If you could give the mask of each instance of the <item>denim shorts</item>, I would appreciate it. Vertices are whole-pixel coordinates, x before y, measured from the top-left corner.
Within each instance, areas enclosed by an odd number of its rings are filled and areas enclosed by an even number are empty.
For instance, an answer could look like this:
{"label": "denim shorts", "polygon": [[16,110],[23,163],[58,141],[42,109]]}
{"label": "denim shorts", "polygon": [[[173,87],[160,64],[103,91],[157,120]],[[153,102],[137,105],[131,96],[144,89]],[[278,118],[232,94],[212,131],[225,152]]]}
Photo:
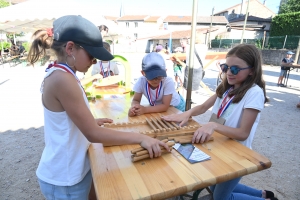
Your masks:
{"label": "denim shorts", "polygon": [[38,180],[40,187],[42,193],[46,199],[47,200],[88,200],[88,196],[90,191],[92,180],[92,178],[91,171],[89,171],[82,181],[72,186],[58,186],[47,183],[39,179]]}
{"label": "denim shorts", "polygon": [[281,68],[280,75],[280,76],[284,76],[287,72],[287,70],[282,70]]}

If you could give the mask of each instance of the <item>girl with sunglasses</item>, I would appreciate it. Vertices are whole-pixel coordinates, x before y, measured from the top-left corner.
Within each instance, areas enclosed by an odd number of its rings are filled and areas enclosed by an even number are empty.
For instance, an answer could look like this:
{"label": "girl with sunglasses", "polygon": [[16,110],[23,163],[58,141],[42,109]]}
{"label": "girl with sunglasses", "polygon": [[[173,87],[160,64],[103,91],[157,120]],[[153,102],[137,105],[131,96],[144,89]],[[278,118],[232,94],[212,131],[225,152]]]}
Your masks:
{"label": "girl with sunglasses", "polygon": [[41,190],[46,199],[59,199],[88,200],[89,191],[92,187],[92,178],[89,160],[87,151],[91,142],[96,143],[103,143],[115,145],[130,144],[139,144],[148,150],[151,158],[161,156],[160,145],[169,150],[167,145],[160,141],[138,133],[117,131],[100,126],[104,123],[112,123],[111,119],[104,118],[100,119],[95,119],[89,109],[89,104],[87,98],[79,80],[76,75],[76,71],[85,72],[89,69],[96,58],[102,60],[111,60],[113,57],[103,46],[101,34],[97,27],[89,21],[80,16],[70,15],[61,17],[53,22],[53,29],[41,30],[36,31],[33,35],[34,39],[28,55],[30,63],[33,64],[43,55],[46,49],[52,49],[55,53],[57,57],[57,61],[48,67],[41,88],[42,98],[42,102],[44,109],[44,123],[45,147],[36,173]]}
{"label": "girl with sunglasses", "polygon": [[[264,107],[264,105],[268,100],[266,96],[265,83],[262,74],[262,61],[260,51],[253,45],[243,44],[235,47],[228,52],[226,58],[226,63],[220,65],[223,73],[222,82],[217,88],[216,93],[203,103],[181,114],[165,116],[163,118],[168,121],[180,122],[180,126],[186,123],[191,116],[196,116],[205,113],[208,109],[212,107],[212,115],[210,121],[197,130],[194,134],[192,141],[194,143],[202,143],[209,140],[209,139],[215,131],[228,137],[236,140],[251,149],[251,146],[260,117],[260,113]],[[262,190],[258,190],[239,183],[241,177],[211,186],[214,200],[255,200],[268,199],[275,200],[274,193],[270,191]]]}

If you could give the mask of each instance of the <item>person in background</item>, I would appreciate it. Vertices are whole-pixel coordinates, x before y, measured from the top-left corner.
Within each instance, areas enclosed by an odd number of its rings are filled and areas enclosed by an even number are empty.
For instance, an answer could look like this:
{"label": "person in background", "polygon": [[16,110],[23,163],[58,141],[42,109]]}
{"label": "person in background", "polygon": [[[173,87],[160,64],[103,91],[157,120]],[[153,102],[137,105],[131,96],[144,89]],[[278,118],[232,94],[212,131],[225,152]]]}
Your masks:
{"label": "person in background", "polygon": [[175,81],[177,85],[177,88],[183,86],[183,82],[181,76],[182,78],[182,68],[185,67],[185,63],[184,63],[179,59],[176,57],[176,53],[181,53],[183,52],[183,48],[182,47],[178,47],[174,50],[175,52],[175,56],[173,56],[175,60],[173,60],[174,65],[173,66],[174,71]]}
{"label": "person in background", "polygon": [[[116,62],[112,61],[106,61],[98,60],[93,66],[91,74],[92,76],[97,74],[101,74],[102,77],[105,78],[109,76],[119,75],[119,70],[117,65]],[[110,44],[106,42],[103,42],[103,45],[106,50],[111,53]]]}
{"label": "person in background", "polygon": [[[254,45],[242,44],[231,49],[227,54],[226,59],[226,63],[220,65],[224,75],[223,82],[217,88],[216,93],[203,103],[181,114],[165,116],[162,118],[168,121],[180,122],[179,126],[184,125],[191,116],[196,116],[204,113],[212,107],[212,115],[210,120],[207,124],[202,124],[200,128],[195,131],[192,141],[192,143],[202,143],[209,140],[215,131],[229,138],[236,140],[250,149],[258,124],[260,118],[260,114],[264,107],[264,105],[268,100],[266,96],[265,82],[263,78],[261,54]],[[274,196],[274,192],[263,190],[258,190],[239,183],[241,177],[211,186],[214,200],[229,200],[233,199],[244,200],[261,200],[265,199],[272,200],[278,200]]]}
{"label": "person in background", "polygon": [[281,87],[285,85],[283,83],[282,85],[283,78],[286,74],[288,69],[289,70],[290,70],[290,66],[292,66],[294,62],[294,59],[293,61],[292,56],[294,53],[290,51],[288,51],[285,58],[283,58],[282,63],[280,74],[278,80],[277,86],[281,86]]}
{"label": "person in background", "polygon": [[95,119],[91,113],[89,107],[89,103],[84,91],[79,80],[76,76],[76,71],[85,72],[89,69],[96,59],[105,60],[110,60],[114,58],[103,46],[101,34],[96,26],[91,22],[80,16],[72,15],[57,18],[53,23],[53,29],[41,29],[36,31],[33,35],[33,41],[28,54],[28,61],[32,64],[38,61],[41,56],[44,56],[46,49],[52,49],[55,53],[57,57],[57,61],[46,69],[47,71],[40,89],[42,94],[42,104],[44,108],[44,128],[45,146],[36,173],[41,190],[44,196],[48,200],[56,199],[65,200],[87,200],[92,187],[92,177],[89,159],[87,151],[91,142],[96,143],[104,143],[110,145],[138,144],[147,149],[151,158],[161,156],[160,145],[169,150],[168,146],[163,142],[140,133],[118,131],[102,127],[103,123],[110,123],[114,121],[106,118]]}
{"label": "person in background", "polygon": [[109,30],[107,26],[105,25],[101,25],[98,27],[102,36],[102,39],[104,39],[104,37],[108,35],[108,30]]}
{"label": "person in background", "polygon": [[188,45],[188,38],[181,38],[180,41],[181,46],[183,49],[182,53],[186,53],[186,49]]}
{"label": "person in background", "polygon": [[18,49],[17,44],[16,46],[13,42],[10,48],[10,54],[11,56],[15,56],[18,55]]}
{"label": "person in background", "polygon": [[177,83],[175,83],[175,79],[173,67],[173,62],[170,58],[169,52],[161,45],[158,45],[156,48],[156,52],[162,56],[164,58],[166,67],[167,76],[172,78],[174,83],[174,87],[176,90],[177,86]]}
{"label": "person in background", "polygon": [[21,42],[20,41],[18,47],[19,53],[18,51],[19,55],[20,55],[24,53],[25,51],[25,49]]}
{"label": "person in background", "polygon": [[[168,110],[169,106],[173,106],[181,111],[185,111],[185,102],[182,96],[176,92],[174,87],[174,83],[171,77],[167,77],[166,70],[165,62],[162,56],[157,53],[153,52],[148,54],[143,58],[142,63],[142,76],[138,79],[133,88],[134,94],[131,106],[127,114],[131,117],[149,113],[163,112]],[[148,99],[150,106],[147,107],[140,105],[142,94]]]}

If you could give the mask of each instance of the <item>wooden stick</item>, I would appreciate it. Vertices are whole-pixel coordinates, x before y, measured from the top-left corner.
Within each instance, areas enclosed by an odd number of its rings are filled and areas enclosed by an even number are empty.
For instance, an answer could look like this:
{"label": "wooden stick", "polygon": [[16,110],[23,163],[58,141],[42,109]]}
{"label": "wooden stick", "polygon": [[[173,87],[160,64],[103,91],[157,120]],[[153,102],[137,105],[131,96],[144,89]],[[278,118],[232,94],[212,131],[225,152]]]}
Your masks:
{"label": "wooden stick", "polygon": [[[136,156],[132,157],[132,162],[134,162],[142,160],[148,158],[150,158],[150,155],[149,154],[145,154],[141,156]],[[162,150],[161,152],[163,153],[161,154],[170,153],[172,149],[170,149],[170,152],[166,150]]]}
{"label": "wooden stick", "polygon": [[157,133],[159,130],[157,129],[156,128],[148,118],[146,118],[147,123],[148,123],[153,130]]}
{"label": "wooden stick", "polygon": [[159,124],[160,124],[165,128],[167,132],[171,130],[167,125],[162,122],[162,120],[155,117],[155,118]]}
{"label": "wooden stick", "polygon": [[172,130],[176,130],[176,128],[172,126],[173,125],[169,122],[162,119],[162,123],[163,122]]}
{"label": "wooden stick", "polygon": [[[145,150],[145,148],[141,147],[131,150],[131,153],[134,154],[137,152]],[[168,139],[165,139],[161,140],[162,142],[167,143],[168,141]]]}
{"label": "wooden stick", "polygon": [[[148,154],[148,150],[143,149],[142,151],[135,152],[134,156],[139,156],[143,155]],[[169,142],[166,144],[170,147],[174,146],[175,144],[175,142]],[[164,147],[160,147],[162,151],[166,149]]]}
{"label": "wooden stick", "polygon": [[157,126],[161,133],[162,132],[164,131],[162,127],[158,124],[156,120],[151,117],[150,116],[150,120]]}
{"label": "wooden stick", "polygon": [[171,122],[171,123],[178,131],[180,128],[175,122]]}

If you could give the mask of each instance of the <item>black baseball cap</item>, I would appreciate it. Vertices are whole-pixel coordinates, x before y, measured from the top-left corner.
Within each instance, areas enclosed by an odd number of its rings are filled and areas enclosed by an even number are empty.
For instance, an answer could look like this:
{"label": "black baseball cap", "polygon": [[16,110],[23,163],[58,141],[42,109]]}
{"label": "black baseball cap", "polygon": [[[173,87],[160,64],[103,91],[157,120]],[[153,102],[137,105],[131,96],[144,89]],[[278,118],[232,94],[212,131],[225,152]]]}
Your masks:
{"label": "black baseball cap", "polygon": [[144,71],[145,75],[148,80],[152,80],[157,77],[167,77],[166,71],[166,67],[164,59],[160,54],[155,52],[151,52],[145,56],[144,57],[142,61],[142,70]]}
{"label": "black baseball cap", "polygon": [[91,22],[84,18],[80,16],[74,15],[67,15],[56,19],[53,23],[53,39],[57,41],[64,42],[72,41],[77,44],[81,46],[92,56],[100,60],[110,61],[114,58],[103,46],[102,37],[100,32],[98,28]]}

